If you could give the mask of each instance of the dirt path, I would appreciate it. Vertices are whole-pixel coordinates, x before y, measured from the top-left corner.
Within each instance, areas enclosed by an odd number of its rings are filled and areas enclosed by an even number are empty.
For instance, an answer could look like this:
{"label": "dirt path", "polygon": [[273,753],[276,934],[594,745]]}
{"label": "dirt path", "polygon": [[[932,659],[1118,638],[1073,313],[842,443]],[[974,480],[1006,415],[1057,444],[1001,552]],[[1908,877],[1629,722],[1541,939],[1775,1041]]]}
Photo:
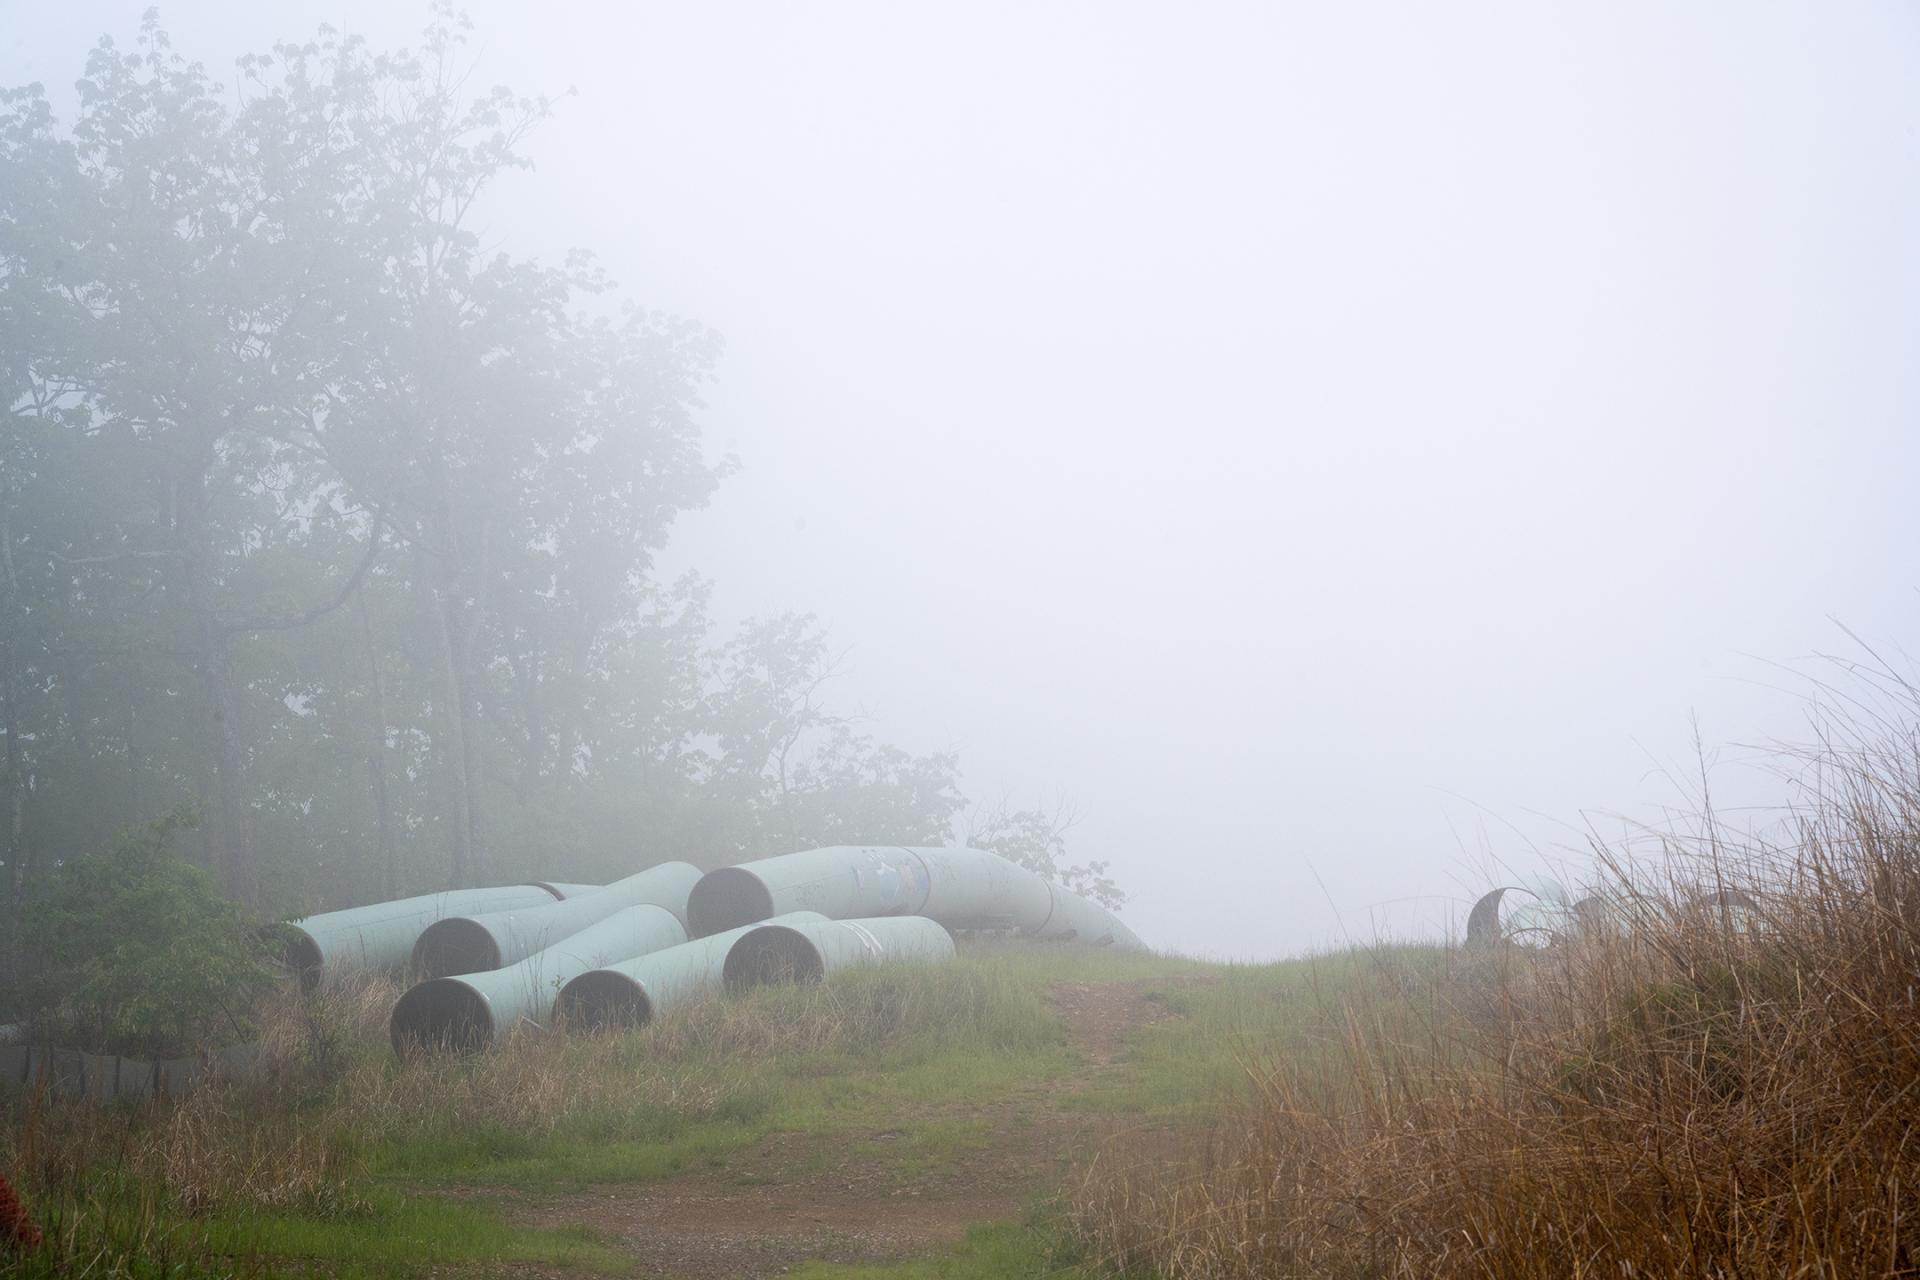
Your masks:
{"label": "dirt path", "polygon": [[[1176,1015],[1147,993],[1174,984],[1161,979],[1110,983],[1062,983],[1050,992],[1082,1064],[1069,1078],[1030,1085],[994,1102],[960,1108],[931,1106],[899,1118],[903,1128],[866,1133],[778,1134],[729,1159],[725,1168],[687,1172],[663,1182],[524,1204],[516,1216],[542,1226],[583,1225],[619,1242],[643,1275],[687,1280],[727,1280],[778,1275],[801,1261],[885,1262],[923,1254],[958,1241],[968,1225],[1015,1217],[1037,1196],[1057,1185],[1073,1155],[1082,1151],[1098,1118],[1064,1110],[1059,1101],[1114,1068],[1133,1030]],[[959,1153],[927,1163],[887,1158],[886,1144],[909,1141],[913,1128],[948,1121],[966,1127]]]}

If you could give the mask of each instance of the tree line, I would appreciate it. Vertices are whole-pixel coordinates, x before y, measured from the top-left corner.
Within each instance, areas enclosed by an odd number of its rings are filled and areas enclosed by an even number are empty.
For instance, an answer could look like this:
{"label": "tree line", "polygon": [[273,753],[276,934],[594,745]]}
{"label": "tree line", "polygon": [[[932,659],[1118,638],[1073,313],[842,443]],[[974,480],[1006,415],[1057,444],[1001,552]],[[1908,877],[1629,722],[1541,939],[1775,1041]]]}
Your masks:
{"label": "tree line", "polygon": [[[711,865],[825,842],[947,843],[969,811],[953,753],[914,754],[876,741],[822,701],[835,656],[813,618],[789,614],[719,629],[704,579],[659,580],[652,567],[680,514],[703,506],[734,465],[705,452],[697,414],[720,341],[702,325],[625,303],[587,255],[548,264],[487,246],[475,213],[498,178],[525,165],[524,139],[551,111],[544,99],[464,89],[463,20],[440,12],[417,50],[385,51],[331,32],[242,60],[229,87],[177,52],[151,16],[130,49],[104,39],[87,59],[72,120],[62,123],[39,85],[0,91],[0,851],[10,919],[40,878],[137,825],[188,812],[197,821],[177,847],[258,911],[314,908],[519,877],[600,880],[670,857]],[[971,838],[1115,901],[1102,865],[1066,866],[1061,823],[1048,813],[1002,809],[974,817]]]}

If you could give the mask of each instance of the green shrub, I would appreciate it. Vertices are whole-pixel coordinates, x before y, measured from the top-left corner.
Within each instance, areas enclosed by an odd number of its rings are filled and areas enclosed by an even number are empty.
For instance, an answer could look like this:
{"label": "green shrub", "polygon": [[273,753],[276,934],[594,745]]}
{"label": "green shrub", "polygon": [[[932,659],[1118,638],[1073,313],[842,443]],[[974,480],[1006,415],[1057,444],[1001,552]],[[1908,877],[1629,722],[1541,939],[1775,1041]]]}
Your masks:
{"label": "green shrub", "polygon": [[23,1012],[37,1040],[68,1047],[139,1056],[172,1056],[236,1042],[251,1034],[246,1013],[273,979],[265,944],[241,907],[222,896],[209,875],[169,854],[173,836],[194,823],[191,814],[180,812],[122,833],[105,850],[59,865],[31,886],[20,930],[21,961],[8,1002]]}

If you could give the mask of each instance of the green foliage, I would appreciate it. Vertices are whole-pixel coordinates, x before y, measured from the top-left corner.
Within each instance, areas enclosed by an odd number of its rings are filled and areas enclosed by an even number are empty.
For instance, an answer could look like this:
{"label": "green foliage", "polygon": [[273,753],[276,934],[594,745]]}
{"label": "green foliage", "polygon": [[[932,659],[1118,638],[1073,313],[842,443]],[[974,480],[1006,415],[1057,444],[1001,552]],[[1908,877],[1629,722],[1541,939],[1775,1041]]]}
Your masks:
{"label": "green foliage", "polygon": [[1050,812],[1039,808],[1014,810],[1004,804],[972,817],[964,843],[972,847],[988,849],[1108,908],[1117,909],[1125,903],[1126,895],[1108,874],[1108,864],[1102,860],[1073,865],[1067,861],[1066,838],[1075,816],[1063,807]]}
{"label": "green foliage", "polygon": [[36,882],[21,931],[23,955],[13,994],[44,1043],[142,1056],[180,1055],[240,1040],[249,1033],[243,1017],[273,978],[260,937],[241,907],[221,895],[207,872],[180,861],[169,852],[175,835],[192,824],[191,816],[179,813],[122,834],[103,850],[67,862]]}

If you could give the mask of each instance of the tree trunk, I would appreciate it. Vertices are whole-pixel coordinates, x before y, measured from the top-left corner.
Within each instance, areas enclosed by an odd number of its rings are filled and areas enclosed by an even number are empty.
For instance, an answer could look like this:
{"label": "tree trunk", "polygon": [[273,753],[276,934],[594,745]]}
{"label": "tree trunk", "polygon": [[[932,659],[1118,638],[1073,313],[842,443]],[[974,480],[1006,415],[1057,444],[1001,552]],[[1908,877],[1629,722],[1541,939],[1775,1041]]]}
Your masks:
{"label": "tree trunk", "polygon": [[381,874],[383,896],[389,900],[399,897],[396,842],[394,838],[387,761],[387,739],[388,711],[384,672],[364,591],[356,592],[356,603],[374,703],[373,731],[368,764],[376,802],[377,861]]}
{"label": "tree trunk", "polygon": [[474,846],[472,789],[473,777],[467,693],[458,624],[454,616],[457,606],[450,591],[436,590],[433,612],[440,670],[446,741],[442,755],[447,772],[451,813],[451,879],[454,888],[469,888]]}
{"label": "tree trunk", "polygon": [[9,936],[17,936],[18,910],[24,891],[28,865],[28,853],[24,838],[24,814],[26,793],[24,752],[21,747],[21,724],[17,650],[20,618],[18,581],[12,553],[11,525],[8,512],[0,507],[0,588],[4,588],[5,609],[0,611],[0,702],[4,707],[2,724],[6,737],[6,799],[4,820]]}
{"label": "tree trunk", "polygon": [[207,767],[203,817],[211,859],[228,894],[250,905],[258,903],[258,878],[242,828],[243,816],[239,796],[241,766],[234,727],[235,713],[227,639],[216,612],[210,504],[206,481],[209,459],[197,456],[186,464],[176,487],[175,516],[185,600],[188,610],[189,640],[203,689]]}
{"label": "tree trunk", "polygon": [[509,650],[507,656],[521,708],[520,722],[525,744],[516,787],[517,798],[523,808],[536,804],[542,778],[547,732],[540,646],[537,638],[529,637],[525,653],[516,654]]}
{"label": "tree trunk", "polygon": [[144,820],[141,765],[136,736],[140,723],[138,712],[139,687],[130,671],[122,676],[126,775],[125,782],[125,817],[122,825],[130,827]]}

